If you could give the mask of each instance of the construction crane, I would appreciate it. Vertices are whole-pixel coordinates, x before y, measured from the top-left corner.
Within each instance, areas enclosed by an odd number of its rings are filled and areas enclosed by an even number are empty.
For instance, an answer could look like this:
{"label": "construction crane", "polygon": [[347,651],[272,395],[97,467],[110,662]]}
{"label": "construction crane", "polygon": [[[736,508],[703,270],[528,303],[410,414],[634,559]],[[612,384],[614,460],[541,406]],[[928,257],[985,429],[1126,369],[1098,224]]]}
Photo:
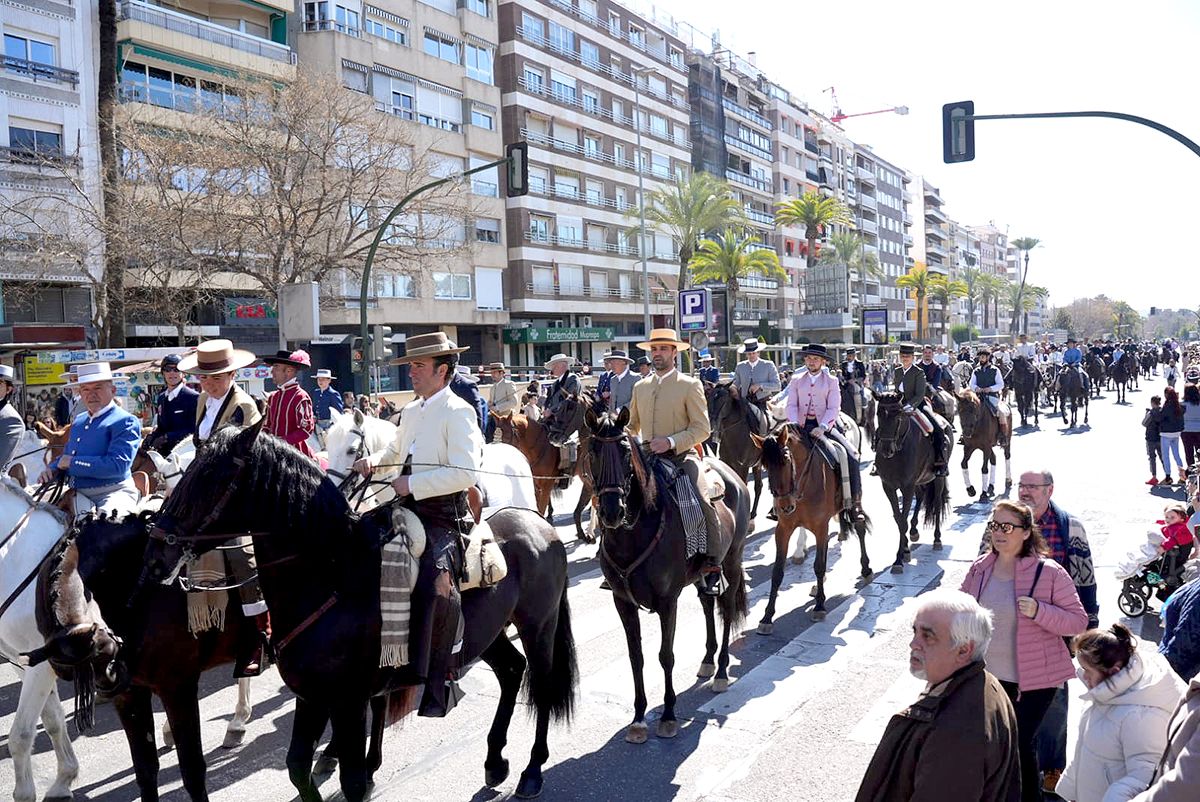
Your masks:
{"label": "construction crane", "polygon": [[823,91],[830,93],[832,105],[832,114],[829,119],[835,123],[839,123],[848,118],[872,115],[884,113],[895,113],[901,115],[906,115],[910,112],[907,106],[897,106],[873,111],[848,114],[843,113],[837,98],[835,87],[831,86]]}

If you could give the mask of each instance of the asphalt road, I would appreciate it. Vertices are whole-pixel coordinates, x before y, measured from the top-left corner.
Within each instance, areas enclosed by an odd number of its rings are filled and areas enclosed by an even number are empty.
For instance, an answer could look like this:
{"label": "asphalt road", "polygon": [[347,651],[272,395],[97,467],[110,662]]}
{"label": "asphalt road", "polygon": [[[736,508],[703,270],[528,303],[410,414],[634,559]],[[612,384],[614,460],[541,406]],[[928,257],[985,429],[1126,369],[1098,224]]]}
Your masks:
{"label": "asphalt road", "polygon": [[[703,649],[703,618],[690,590],[683,599],[675,647],[679,737],[635,746],[624,743],[624,730],[632,716],[632,683],[623,634],[608,592],[601,589],[596,547],[570,541],[571,604],[582,678],[576,721],[552,729],[544,798],[554,800],[828,800],[850,800],[889,716],[916,696],[922,685],[907,674],[907,647],[913,597],[938,584],[956,587],[977,550],[990,505],[971,502],[964,491],[960,470],[951,470],[952,512],[944,537],[947,549],[934,553],[925,534],[903,576],[888,573],[899,537],[877,479],[865,476],[866,508],[876,524],[867,545],[875,578],[859,588],[857,539],[833,546],[827,583],[829,615],[825,621],[811,622],[812,561],[788,566],[773,635],[761,636],[753,631],[765,604],[774,552],[771,522],[760,516],[745,554],[751,590],[751,616],[733,647],[733,685],[719,696],[693,676]],[[1055,500],[1086,522],[1099,578],[1102,622],[1117,619],[1115,566],[1159,516],[1166,500],[1183,498],[1181,489],[1148,488],[1140,417],[1151,393],[1147,383],[1118,407],[1110,396],[1092,403],[1091,426],[1067,430],[1060,419],[1042,419],[1040,428],[1019,429],[1013,445],[1013,483],[1023,470],[1043,466],[1056,474]],[[372,799],[502,800],[510,797],[532,742],[532,720],[519,714],[512,723],[507,756],[514,766],[510,779],[494,791],[483,786],[485,738],[496,703],[497,686],[487,667],[479,664],[462,681],[468,696],[445,720],[412,719],[385,734],[385,764],[377,776]],[[292,698],[273,670],[253,683],[254,714],[245,745],[231,752],[219,748],[236,693],[227,668],[207,674],[201,705],[211,799],[221,801],[294,799],[283,765],[293,711]],[[75,798],[111,802],[137,799],[128,751],[112,706],[99,707],[96,735],[75,740],[81,766]],[[652,720],[661,701],[662,675],[655,658],[659,636],[656,618],[642,617]],[[0,670],[0,733],[8,733],[19,692],[14,671],[4,666]],[[165,800],[184,800],[173,752],[162,749],[160,786]],[[54,757],[44,733],[36,741],[35,768],[39,790],[44,792],[54,773]],[[7,798],[14,781],[5,736],[0,739],[0,799]],[[1156,640],[1157,620],[1151,615],[1134,622],[1135,631]],[[321,786],[327,800],[341,799],[335,775]],[[558,518],[564,537],[573,533],[565,513]],[[59,685],[69,712],[71,687]]]}

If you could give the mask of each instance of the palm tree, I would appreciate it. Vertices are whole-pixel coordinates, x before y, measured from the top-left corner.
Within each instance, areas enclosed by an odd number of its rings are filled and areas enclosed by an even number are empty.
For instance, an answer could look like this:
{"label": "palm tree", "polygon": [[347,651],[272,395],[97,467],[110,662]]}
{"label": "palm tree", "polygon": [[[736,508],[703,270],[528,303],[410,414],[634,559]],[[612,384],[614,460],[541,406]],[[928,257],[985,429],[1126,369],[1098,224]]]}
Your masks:
{"label": "palm tree", "polygon": [[943,275],[933,275],[928,282],[928,294],[931,299],[941,304],[943,310],[942,314],[943,344],[950,344],[945,341],[949,331],[950,309],[951,302],[968,295],[968,288],[965,281],[957,279],[953,280]]}
{"label": "palm tree", "polygon": [[801,197],[778,203],[774,222],[779,226],[792,226],[804,228],[807,245],[807,267],[813,267],[817,261],[817,240],[823,231],[833,225],[851,226],[853,221],[849,208],[836,198],[823,196],[810,190]]}
{"label": "palm tree", "polygon": [[824,250],[820,255],[820,261],[829,264],[844,264],[847,268],[847,279],[848,299],[851,272],[858,270],[862,292],[862,296],[866,294],[866,284],[869,277],[880,281],[886,276],[875,252],[865,252],[863,237],[851,231],[834,232],[829,238],[830,248]]}
{"label": "palm tree", "polygon": [[995,327],[998,327],[998,306],[999,299],[1003,294],[1008,283],[1006,279],[995,274],[985,273],[979,279],[981,286],[981,299],[983,307],[983,328],[987,329],[989,320],[988,311],[990,305],[993,313],[991,319]]}
{"label": "palm tree", "polygon": [[1139,314],[1126,302],[1122,301],[1114,302],[1112,309],[1114,329],[1117,337],[1122,336],[1122,330],[1128,328],[1131,334],[1141,319]]}
{"label": "palm tree", "polygon": [[728,228],[722,233],[701,241],[689,264],[691,275],[695,282],[721,282],[727,287],[729,308],[734,315],[741,279],[758,275],[770,278],[786,279],[787,275],[774,251],[761,247],[751,234],[742,228]]}
{"label": "palm tree", "polygon": [[[1017,292],[1014,308],[1023,307],[1023,299],[1029,267],[1029,252],[1040,244],[1040,240],[1032,237],[1021,237],[1011,241],[1011,245],[1023,253],[1024,262],[1023,269]],[[1021,317],[1014,314],[1010,327],[1010,333],[1016,334],[1021,326]]]}
{"label": "palm tree", "polygon": [[1029,328],[1028,321],[1028,317],[1030,312],[1037,308],[1039,301],[1042,301],[1049,297],[1049,289],[1045,287],[1034,285],[1028,285],[1025,289],[1025,298],[1022,303],[1023,313],[1023,330],[1027,332]]}
{"label": "palm tree", "polygon": [[923,262],[916,262],[914,266],[903,276],[896,279],[896,286],[909,291],[915,296],[917,316],[917,339],[923,340],[925,336],[925,322],[924,318],[925,306],[925,301],[928,295],[932,276]]}
{"label": "palm tree", "polygon": [[[1005,288],[1004,297],[1008,306],[1012,311],[1012,318],[1020,325],[1023,317],[1036,308],[1038,299],[1043,293],[1048,295],[1048,290],[1041,287],[1028,286],[1023,289],[1019,284],[1009,282]],[[1027,328],[1027,319],[1026,324],[1023,328]]]}
{"label": "palm tree", "polygon": [[962,279],[967,289],[967,294],[964,296],[968,302],[970,325],[976,325],[976,305],[982,300],[983,286],[981,279],[985,274],[981,269],[974,267],[968,267],[962,273]]}
{"label": "palm tree", "polygon": [[[681,176],[672,184],[648,193],[644,203],[647,229],[671,236],[678,251],[680,263],[677,288],[686,289],[690,263],[698,242],[712,232],[721,231],[744,220],[744,208],[734,196],[730,184],[707,173],[697,172],[686,178]],[[629,210],[626,216],[638,219],[639,209]],[[636,224],[630,229],[635,236],[640,234],[640,226]]]}

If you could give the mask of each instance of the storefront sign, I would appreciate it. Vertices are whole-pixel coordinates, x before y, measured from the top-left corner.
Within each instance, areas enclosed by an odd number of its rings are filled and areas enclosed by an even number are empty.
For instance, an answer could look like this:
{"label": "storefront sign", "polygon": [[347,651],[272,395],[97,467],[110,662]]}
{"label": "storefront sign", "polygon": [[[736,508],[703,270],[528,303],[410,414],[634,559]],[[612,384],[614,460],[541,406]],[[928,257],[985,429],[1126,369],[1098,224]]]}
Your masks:
{"label": "storefront sign", "polygon": [[225,325],[277,325],[278,319],[278,311],[275,306],[260,299],[244,298],[226,298],[225,303]]}
{"label": "storefront sign", "polygon": [[60,377],[65,371],[63,364],[26,361],[24,365],[24,380],[26,385],[47,385],[64,383]]}
{"label": "storefront sign", "polygon": [[503,339],[506,344],[584,342],[607,342],[613,339],[615,330],[611,327],[577,327],[573,328],[553,327],[549,328],[530,327],[526,328],[506,328],[503,332]]}

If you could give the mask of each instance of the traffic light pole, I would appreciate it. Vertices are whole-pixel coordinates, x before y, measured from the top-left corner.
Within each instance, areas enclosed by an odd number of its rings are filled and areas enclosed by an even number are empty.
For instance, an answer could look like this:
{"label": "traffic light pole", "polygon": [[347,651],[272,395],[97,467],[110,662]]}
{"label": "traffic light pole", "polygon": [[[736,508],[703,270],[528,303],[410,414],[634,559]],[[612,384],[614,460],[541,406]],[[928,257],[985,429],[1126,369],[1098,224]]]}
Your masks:
{"label": "traffic light pole", "polygon": [[1017,114],[966,115],[960,119],[967,121],[992,120],[1005,119],[1031,119],[1091,117],[1117,119],[1132,122],[1143,125],[1163,133],[1181,143],[1195,154],[1200,157],[1200,145],[1189,138],[1169,127],[1144,117],[1117,112],[1095,111],[1085,111],[1081,112],[1056,112]]}
{"label": "traffic light pole", "polygon": [[360,333],[362,341],[362,356],[361,371],[367,395],[371,393],[370,352],[369,346],[368,301],[372,266],[379,245],[393,220],[401,213],[409,202],[422,193],[448,183],[454,182],[476,173],[507,164],[510,158],[506,157],[465,171],[461,173],[424,184],[411,192],[400,201],[382,221],[370,246],[364,266],[360,294]]}

